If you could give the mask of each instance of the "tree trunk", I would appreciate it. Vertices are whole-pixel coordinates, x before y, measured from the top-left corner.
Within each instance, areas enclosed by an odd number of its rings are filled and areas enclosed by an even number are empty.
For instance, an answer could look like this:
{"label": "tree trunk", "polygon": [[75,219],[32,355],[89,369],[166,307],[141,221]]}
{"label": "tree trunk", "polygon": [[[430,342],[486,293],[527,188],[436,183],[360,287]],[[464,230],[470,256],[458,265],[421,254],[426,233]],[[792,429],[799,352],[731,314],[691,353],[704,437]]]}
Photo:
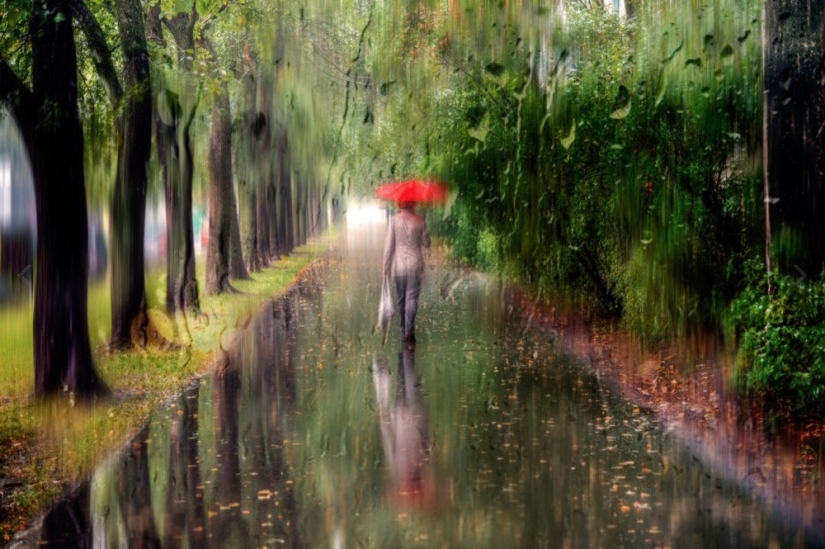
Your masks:
{"label": "tree trunk", "polygon": [[180,12],[172,19],[163,18],[162,22],[173,36],[178,52],[178,75],[181,93],[177,95],[169,90],[163,92],[158,100],[166,107],[163,113],[167,118],[158,128],[158,143],[163,167],[166,198],[167,237],[167,286],[166,305],[169,312],[199,310],[198,288],[195,271],[194,240],[192,219],[193,155],[191,128],[198,106],[198,91],[192,77],[193,65],[191,54],[195,49],[194,28],[198,18],[196,5],[193,1],[191,13]]}
{"label": "tree trunk", "polygon": [[299,232],[297,241],[297,245],[304,245],[307,240],[307,236],[309,227],[310,195],[308,183],[303,174],[296,174],[299,197],[299,207],[300,217]]}
{"label": "tree trunk", "polygon": [[305,189],[299,174],[295,174],[293,179],[294,183],[295,202],[294,206],[295,210],[293,226],[294,234],[294,239],[291,247],[293,248],[301,245],[302,243],[304,220],[304,207],[305,209],[304,194]]}
{"label": "tree trunk", "polygon": [[[272,245],[271,238],[273,231],[271,226],[274,222],[273,193],[273,171],[271,163],[271,153],[258,158],[256,166],[259,176],[259,185],[257,189],[258,209],[258,240],[259,252],[263,266],[269,266],[271,262],[280,256],[271,254]],[[271,151],[272,145],[272,136],[270,131],[266,130],[263,134],[262,146],[265,151]]]}
{"label": "tree trunk", "polygon": [[251,272],[260,270],[262,263],[258,250],[257,181],[261,178],[256,168],[256,159],[263,153],[258,144],[266,127],[266,118],[262,115],[258,116],[256,106],[256,86],[251,66],[241,80],[242,89],[244,94],[244,113],[241,132],[240,157],[237,168],[239,176],[240,234],[242,253],[246,263],[247,270]]}
{"label": "tree trunk", "polygon": [[268,174],[261,178],[260,184],[256,192],[257,204],[257,235],[258,253],[262,267],[266,267],[270,265],[273,258],[270,254],[270,224],[273,223],[270,201],[268,197],[271,186]]}
{"label": "tree trunk", "polygon": [[[239,214],[238,201],[234,186],[230,180],[231,201],[229,217],[230,227],[229,270],[231,280],[252,280],[244,262],[243,256],[239,222]],[[231,159],[231,150],[229,153]]]}
{"label": "tree trunk", "polygon": [[[269,246],[267,252],[271,258],[279,258],[288,254],[289,251],[283,246],[282,237],[283,233],[281,229],[280,218],[280,209],[278,187],[280,183],[278,179],[279,175],[272,174],[271,177],[274,182],[267,185],[267,203],[270,217],[268,226],[269,230],[268,240]],[[274,168],[270,166],[268,171],[272,172]]]}
{"label": "tree trunk", "polygon": [[279,252],[284,255],[288,254],[295,248],[295,221],[293,200],[292,183],[290,173],[290,159],[288,139],[286,133],[282,131],[278,140],[277,181],[277,207],[276,211],[277,223],[277,241]]}
{"label": "tree trunk", "polygon": [[255,185],[249,176],[248,170],[242,176],[239,182],[239,194],[240,210],[239,214],[241,246],[246,268],[248,272],[255,272],[261,269],[257,251],[257,209]]}
{"label": "tree trunk", "polygon": [[199,310],[197,281],[195,275],[194,240],[192,221],[192,193],[193,159],[189,128],[196,108],[191,109],[186,120],[182,119],[182,106],[176,95],[167,90],[162,95],[168,105],[168,123],[160,117],[156,120],[157,144],[163,174],[167,232],[166,236],[167,258],[166,308],[170,312]]}
{"label": "tree trunk", "polygon": [[825,19],[825,4],[819,0],[768,0],[765,6],[764,68],[765,114],[765,141],[766,211],[771,243],[770,255],[777,269],[794,277],[801,276],[800,269],[809,277],[819,276],[825,263],[825,211],[820,211],[825,205],[825,116]]}
{"label": "tree trunk", "polygon": [[98,376],[92,359],[87,320],[88,225],[83,162],[83,137],[77,102],[77,63],[71,12],[65,0],[38,0],[34,3],[30,25],[33,59],[33,96],[37,119],[32,160],[34,175],[38,231],[34,323],[35,391],[37,395],[55,394],[67,390],[81,398],[108,393],[106,385]]}
{"label": "tree trunk", "polygon": [[206,262],[205,294],[213,294],[234,291],[229,280],[230,229],[233,201],[231,158],[231,124],[229,99],[228,92],[224,89],[214,95],[212,117],[212,130],[209,151],[209,241]]}
{"label": "tree trunk", "polygon": [[142,8],[140,0],[122,0],[116,4],[124,62],[123,70],[125,93],[117,176],[112,203],[111,264],[111,345],[116,348],[130,347],[133,343],[132,328],[136,329],[135,335],[142,338],[142,344],[146,345],[148,320],[146,309],[144,256],[144,234],[146,195],[148,178],[147,168],[151,153],[152,107],[148,52]]}
{"label": "tree trunk", "polygon": [[238,195],[240,188],[236,191],[234,184],[234,174],[232,170],[232,120],[229,111],[230,105],[228,87],[225,83],[222,91],[226,96],[227,116],[229,117],[227,121],[229,129],[229,147],[226,152],[227,158],[227,162],[230,168],[229,175],[229,184],[231,196],[231,200],[229,216],[229,272],[231,280],[252,280],[245,264],[241,240],[239,214],[239,207],[240,199]]}

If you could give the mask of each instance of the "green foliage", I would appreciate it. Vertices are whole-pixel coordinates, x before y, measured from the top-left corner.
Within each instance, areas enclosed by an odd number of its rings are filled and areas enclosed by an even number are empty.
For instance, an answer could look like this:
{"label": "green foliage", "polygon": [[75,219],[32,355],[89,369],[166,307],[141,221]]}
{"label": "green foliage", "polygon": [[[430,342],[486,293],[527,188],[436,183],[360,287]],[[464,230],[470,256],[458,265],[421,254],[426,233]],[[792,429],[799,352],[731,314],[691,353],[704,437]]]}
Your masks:
{"label": "green foliage", "polygon": [[[825,412],[825,322],[825,280],[805,281],[773,273],[769,277],[759,263],[751,263],[749,267],[748,284],[732,303],[727,321],[729,331],[739,344],[737,363],[740,381],[748,392],[761,400],[770,413],[789,414],[796,418],[821,417]],[[768,292],[769,283],[773,293]]]}
{"label": "green foliage", "polygon": [[[553,37],[536,30],[543,25],[513,19],[514,33],[491,38],[489,27],[473,29],[469,38],[451,34],[450,54],[441,60],[454,79],[451,91],[437,90],[441,114],[430,126],[428,139],[441,144],[429,163],[460,192],[450,233],[458,257],[504,272],[536,288],[543,297],[570,295],[593,310],[623,315],[628,326],[649,341],[717,327],[720,307],[738,291],[741,275],[738,258],[747,255],[759,242],[761,222],[760,179],[757,160],[760,151],[759,46],[739,26],[719,23],[734,16],[752,34],[759,34],[757,2],[741,6],[718,0],[712,13],[695,19],[692,6],[662,8],[652,3],[639,6],[635,20],[627,21],[600,10],[570,10],[565,21],[542,13]],[[457,53],[484,35],[489,50],[478,56],[468,47],[464,58]],[[491,28],[507,28],[500,19]]]}

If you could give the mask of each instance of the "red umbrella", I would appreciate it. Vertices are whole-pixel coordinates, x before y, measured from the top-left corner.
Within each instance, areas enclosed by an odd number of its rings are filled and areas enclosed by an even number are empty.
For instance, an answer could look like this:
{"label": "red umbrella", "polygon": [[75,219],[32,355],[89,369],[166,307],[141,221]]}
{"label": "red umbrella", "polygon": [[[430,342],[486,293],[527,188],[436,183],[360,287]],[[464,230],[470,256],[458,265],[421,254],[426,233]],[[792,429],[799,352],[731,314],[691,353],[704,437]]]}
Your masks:
{"label": "red umbrella", "polygon": [[444,183],[414,179],[404,181],[380,185],[376,190],[376,197],[392,200],[399,202],[432,202],[445,203],[447,196],[447,189]]}

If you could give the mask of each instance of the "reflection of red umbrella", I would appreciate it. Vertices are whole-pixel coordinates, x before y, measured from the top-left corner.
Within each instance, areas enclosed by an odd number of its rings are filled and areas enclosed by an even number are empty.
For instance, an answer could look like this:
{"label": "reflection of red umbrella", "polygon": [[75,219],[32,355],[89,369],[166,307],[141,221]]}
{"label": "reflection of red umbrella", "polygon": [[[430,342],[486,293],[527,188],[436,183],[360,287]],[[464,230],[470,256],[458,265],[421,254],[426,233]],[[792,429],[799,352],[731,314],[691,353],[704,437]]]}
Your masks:
{"label": "reflection of red umbrella", "polygon": [[376,190],[376,197],[402,202],[408,201],[417,202],[430,202],[445,203],[447,196],[447,189],[444,183],[414,179],[404,181],[380,185]]}

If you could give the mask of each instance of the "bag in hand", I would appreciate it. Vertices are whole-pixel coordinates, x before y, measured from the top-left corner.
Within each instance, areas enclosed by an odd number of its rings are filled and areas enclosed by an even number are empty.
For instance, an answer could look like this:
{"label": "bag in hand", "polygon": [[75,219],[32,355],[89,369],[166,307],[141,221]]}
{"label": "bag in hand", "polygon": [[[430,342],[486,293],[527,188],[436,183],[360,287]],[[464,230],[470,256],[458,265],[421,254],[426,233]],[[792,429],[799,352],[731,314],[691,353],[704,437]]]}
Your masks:
{"label": "bag in hand", "polygon": [[378,327],[382,329],[386,328],[390,324],[392,317],[395,312],[391,294],[389,277],[385,276],[383,280],[381,296],[378,314]]}

